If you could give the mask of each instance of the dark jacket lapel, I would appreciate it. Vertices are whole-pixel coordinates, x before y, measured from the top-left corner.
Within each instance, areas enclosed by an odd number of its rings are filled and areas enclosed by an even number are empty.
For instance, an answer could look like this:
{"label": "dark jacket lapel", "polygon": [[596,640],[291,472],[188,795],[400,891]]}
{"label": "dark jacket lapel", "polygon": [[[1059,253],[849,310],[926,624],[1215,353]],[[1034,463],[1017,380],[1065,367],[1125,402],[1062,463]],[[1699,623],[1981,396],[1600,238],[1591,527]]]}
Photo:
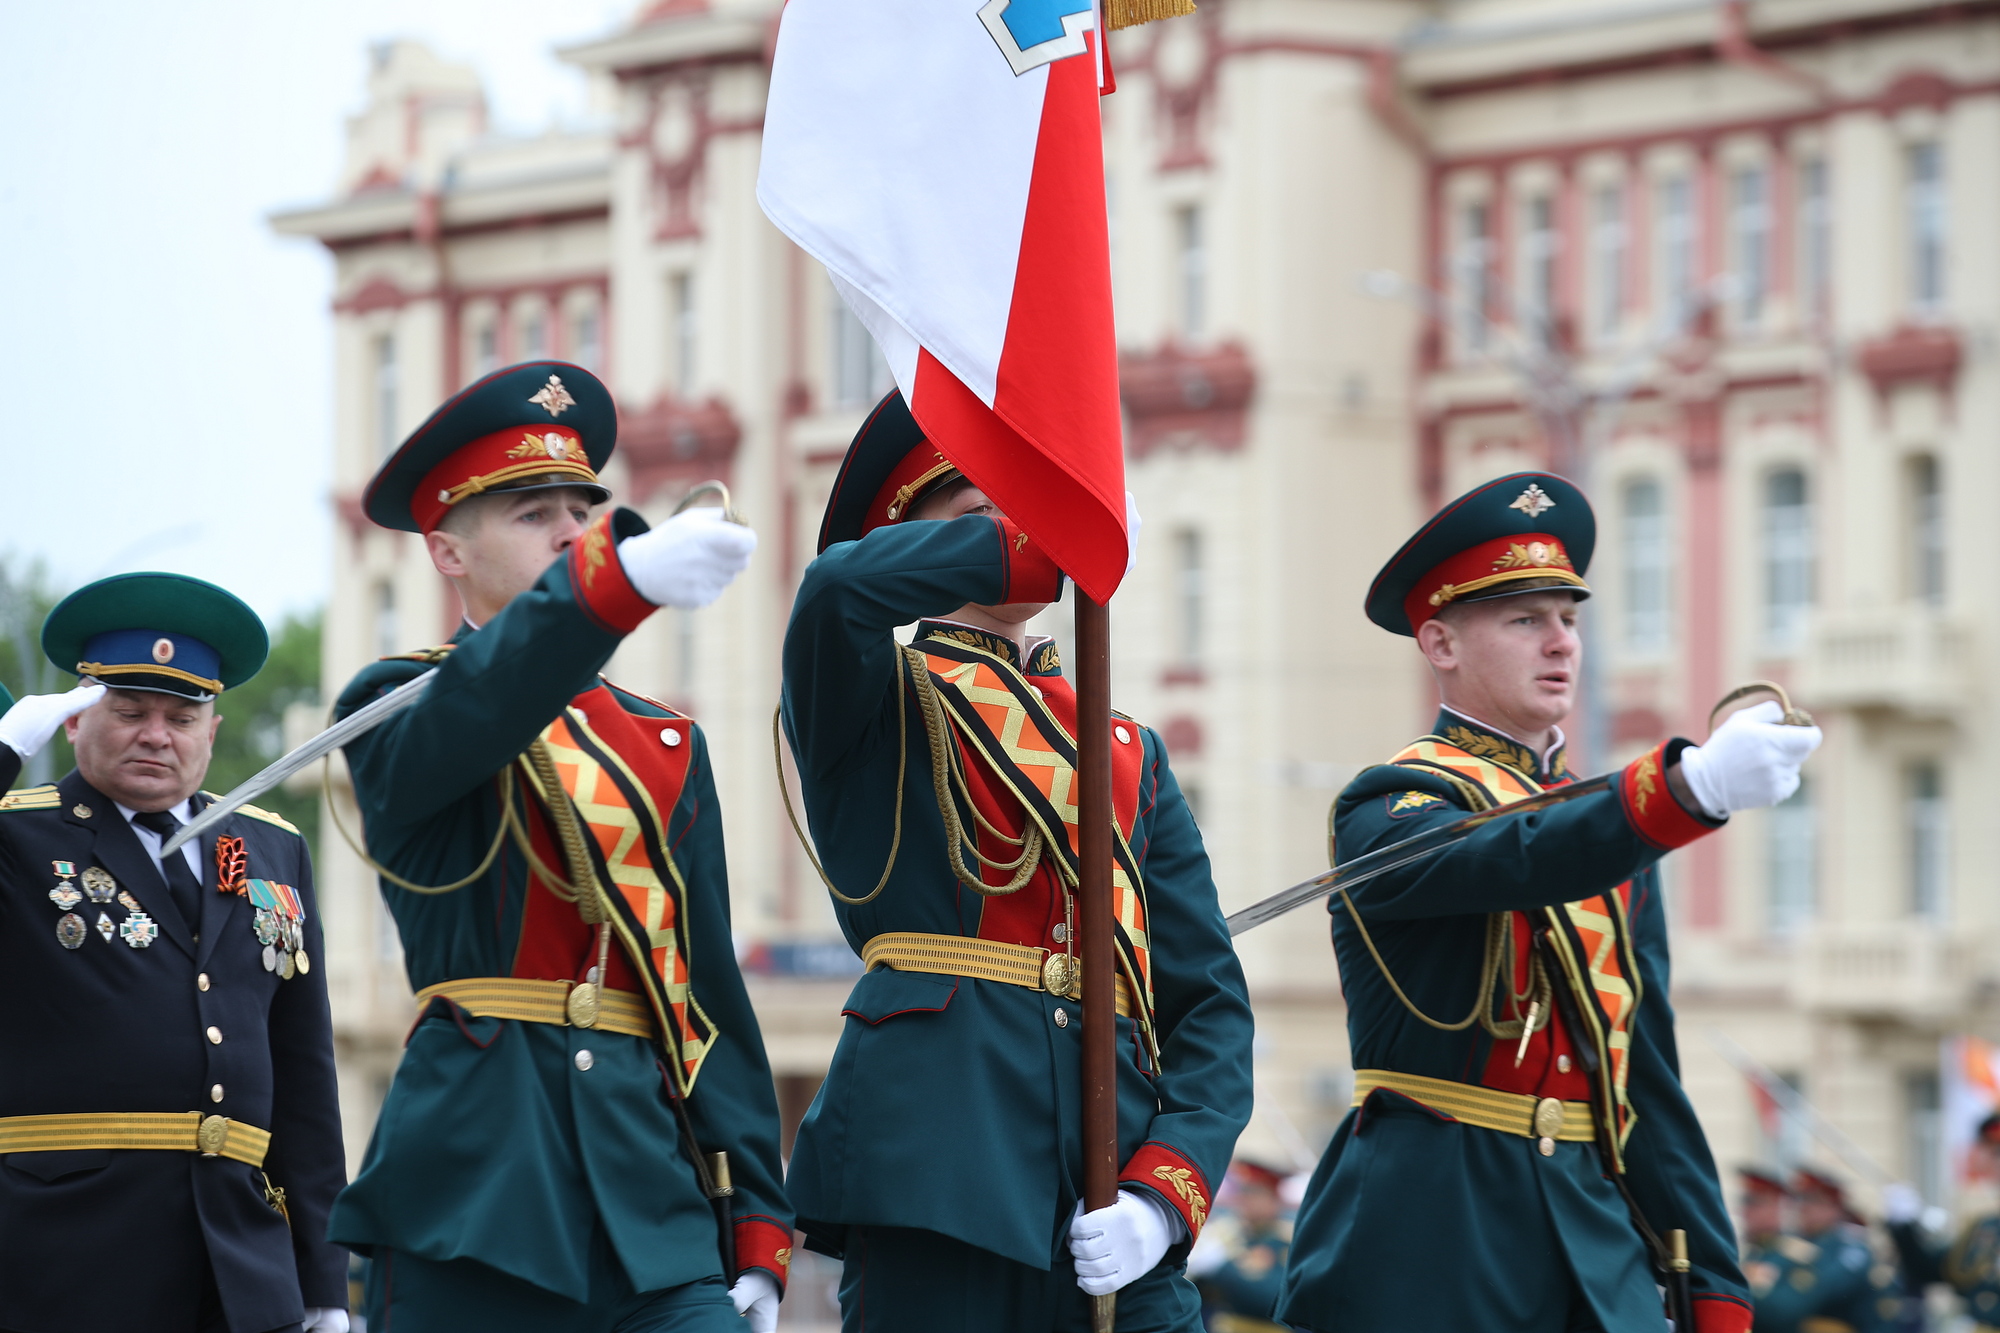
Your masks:
{"label": "dark jacket lapel", "polygon": [[[190,932],[174,904],[163,876],[113,801],[97,791],[74,770],[57,784],[63,801],[62,816],[66,823],[93,834],[91,857],[114,877],[120,889],[131,893],[157,925],[161,935],[192,956],[195,951]],[[99,912],[107,912],[115,922],[123,919],[124,911],[86,902],[77,909],[94,931]]]}

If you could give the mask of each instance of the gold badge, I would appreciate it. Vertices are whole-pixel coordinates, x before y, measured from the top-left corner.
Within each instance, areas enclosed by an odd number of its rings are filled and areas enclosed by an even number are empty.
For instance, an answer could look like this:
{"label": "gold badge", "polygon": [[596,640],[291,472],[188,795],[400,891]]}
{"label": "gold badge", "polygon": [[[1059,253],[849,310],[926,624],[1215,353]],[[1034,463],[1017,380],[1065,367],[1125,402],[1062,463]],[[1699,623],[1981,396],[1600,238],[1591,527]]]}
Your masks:
{"label": "gold badge", "polygon": [[600,1002],[597,986],[587,981],[575,986],[567,996],[566,1013],[569,1023],[573,1026],[585,1029],[593,1028],[598,1021]]}
{"label": "gold badge", "polygon": [[1557,504],[1536,484],[1531,483],[1527,489],[1510,504],[1510,508],[1522,511],[1531,519],[1537,519],[1543,513]]}
{"label": "gold badge", "polygon": [[92,817],[93,811],[89,806],[79,803],[72,808],[72,813],[76,818],[83,819],[88,819]]}
{"label": "gold badge", "polygon": [[544,407],[552,417],[559,417],[562,412],[568,408],[576,405],[576,401],[563,385],[559,377],[552,374],[545,386],[528,400],[532,404]]}
{"label": "gold badge", "polygon": [[118,885],[109,872],[98,866],[90,866],[85,869],[81,877],[84,892],[93,903],[110,903],[118,893]]}
{"label": "gold badge", "polygon": [[1067,953],[1052,953],[1046,959],[1043,966],[1043,986],[1048,992],[1066,999],[1079,999],[1081,995],[1081,969],[1079,960]]}
{"label": "gold badge", "polygon": [[151,653],[154,660],[158,663],[163,665],[171,662],[175,654],[175,647],[171,640],[165,637],[159,637],[152,647]]}
{"label": "gold badge", "polygon": [[219,1155],[227,1145],[229,1126],[228,1118],[211,1114],[200,1121],[197,1132],[197,1148],[203,1155],[211,1157]]}

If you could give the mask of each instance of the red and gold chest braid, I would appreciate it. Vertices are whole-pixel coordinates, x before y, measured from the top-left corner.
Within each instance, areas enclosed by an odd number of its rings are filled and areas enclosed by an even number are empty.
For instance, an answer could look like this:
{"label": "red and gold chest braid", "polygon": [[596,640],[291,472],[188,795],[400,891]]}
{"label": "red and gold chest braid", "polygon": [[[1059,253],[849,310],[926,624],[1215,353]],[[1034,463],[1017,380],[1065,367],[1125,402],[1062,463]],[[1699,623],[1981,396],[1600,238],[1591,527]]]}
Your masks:
{"label": "red and gold chest braid", "polygon": [[[690,909],[686,885],[668,842],[668,824],[687,778],[692,739],[686,719],[637,718],[625,712],[609,688],[581,694],[540,736],[561,792],[549,791],[546,771],[524,757],[520,767],[533,812],[529,832],[537,881],[546,892],[530,894],[514,975],[574,978],[591,919],[607,919],[624,955],[609,958],[602,981],[613,990],[636,988],[649,1000],[681,1093],[689,1092],[718,1033],[694,995],[690,977]],[[551,799],[562,800],[573,811],[594,885],[554,871],[573,860],[550,809]],[[578,895],[598,895],[602,908],[594,914]],[[663,743],[668,730],[680,739],[674,746]]]}
{"label": "red and gold chest braid", "polygon": [[[1019,858],[1032,831],[1048,853],[1015,892],[987,898],[981,914],[980,937],[1060,949],[1067,946],[1066,897],[1078,881],[1076,702],[1072,687],[1058,674],[1026,676],[1011,663],[977,645],[933,634],[917,642],[940,705],[948,718],[955,783],[974,811],[982,882],[1003,887],[1027,869],[1009,875],[1009,858]],[[1136,723],[1113,719],[1113,799],[1116,839],[1112,877],[1120,969],[1141,1001],[1135,1015],[1152,1047],[1151,947],[1144,880],[1129,842],[1137,821],[1144,746]]]}
{"label": "red and gold chest braid", "polygon": [[[1627,1094],[1631,1045],[1642,989],[1629,924],[1630,883],[1609,892],[1534,911],[1505,913],[1511,964],[1505,980],[1516,1003],[1532,989],[1532,963],[1535,937],[1544,938],[1560,967],[1559,983],[1567,988],[1586,1032],[1571,1034],[1559,1023],[1550,1023],[1534,1064],[1516,1065],[1517,1046],[1513,1041],[1496,1041],[1481,1082],[1485,1086],[1579,1100],[1586,1091],[1605,1117],[1616,1162],[1622,1171],[1622,1148],[1637,1120]],[[1543,787],[1514,767],[1472,753],[1444,738],[1427,735],[1404,749],[1391,763],[1444,776],[1474,810],[1509,804],[1539,793]],[[1588,1042],[1593,1059],[1565,1068],[1572,1039]]]}

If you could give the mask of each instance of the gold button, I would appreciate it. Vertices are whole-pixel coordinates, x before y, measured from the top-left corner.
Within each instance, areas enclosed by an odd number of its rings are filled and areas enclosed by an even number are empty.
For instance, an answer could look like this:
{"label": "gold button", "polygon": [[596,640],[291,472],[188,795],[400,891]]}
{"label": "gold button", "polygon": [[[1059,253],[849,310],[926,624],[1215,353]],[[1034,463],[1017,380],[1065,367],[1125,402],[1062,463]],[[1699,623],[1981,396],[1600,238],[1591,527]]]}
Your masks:
{"label": "gold button", "polygon": [[223,1041],[223,1036],[219,1028],[215,1026],[209,1026],[206,1030],[206,1036],[208,1041],[212,1044],[218,1045]]}
{"label": "gold button", "polygon": [[1567,1055],[1559,1055],[1557,1061],[1557,1068],[1559,1073],[1566,1074],[1570,1072],[1572,1067],[1570,1059]]}
{"label": "gold button", "polygon": [[224,1099],[224,1087],[220,1083],[212,1086],[210,1093],[211,1101],[218,1103]]}
{"label": "gold button", "polygon": [[210,989],[211,984],[209,976],[205,973],[200,973],[197,978],[197,986],[199,991],[206,992]]}

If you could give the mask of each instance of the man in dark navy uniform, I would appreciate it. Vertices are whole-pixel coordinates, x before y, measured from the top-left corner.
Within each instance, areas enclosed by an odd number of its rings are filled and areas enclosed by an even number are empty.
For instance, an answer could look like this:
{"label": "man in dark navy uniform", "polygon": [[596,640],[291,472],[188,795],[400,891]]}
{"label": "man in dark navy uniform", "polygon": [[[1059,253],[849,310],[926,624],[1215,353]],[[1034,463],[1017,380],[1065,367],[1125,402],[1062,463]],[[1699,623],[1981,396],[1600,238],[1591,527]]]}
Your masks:
{"label": "man in dark navy uniform", "polygon": [[210,833],[162,859],[162,842],[210,802],[200,791],[219,724],[215,696],[255,675],[269,649],[263,627],[249,607],[217,586],[171,574],[126,574],[91,584],[57,606],[43,628],[44,651],[87,682],[67,695],[27,697],[0,719],[0,786],[62,725],[75,749],[78,768],[56,783],[0,797],[0,1328],[15,1333],[204,1333],[345,1332],[345,1253],[326,1240],[326,1214],[345,1177],[322,949],[308,850],[296,828],[247,805]]}

